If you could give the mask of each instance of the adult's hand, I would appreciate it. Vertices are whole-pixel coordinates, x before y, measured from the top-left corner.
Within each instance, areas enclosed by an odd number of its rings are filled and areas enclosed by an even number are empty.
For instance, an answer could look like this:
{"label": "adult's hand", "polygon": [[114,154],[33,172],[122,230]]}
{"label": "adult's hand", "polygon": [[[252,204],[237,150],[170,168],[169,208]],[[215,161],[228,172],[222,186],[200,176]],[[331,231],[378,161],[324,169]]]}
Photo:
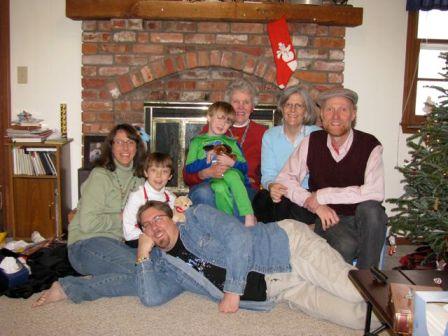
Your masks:
{"label": "adult's hand", "polygon": [[237,294],[226,292],[225,291],[223,299],[220,302],[218,306],[220,312],[225,313],[233,313],[237,312],[239,308],[240,296]]}
{"label": "adult's hand", "polygon": [[219,164],[215,164],[207,168],[206,168],[202,170],[198,173],[199,179],[204,180],[210,178],[222,178],[224,173],[229,169],[229,167],[224,165]]}
{"label": "adult's hand", "polygon": [[317,208],[316,213],[319,217],[321,221],[323,230],[325,231],[339,222],[339,218],[335,211],[333,209],[326,205],[321,205]]}
{"label": "adult's hand", "polygon": [[155,245],[153,240],[147,234],[143,233],[139,236],[137,255],[137,259],[146,258],[148,257],[154,246]]}
{"label": "adult's hand", "polygon": [[306,209],[313,213],[316,213],[317,208],[321,205],[317,200],[317,196],[316,192],[313,192],[305,201],[303,205]]}
{"label": "adult's hand", "polygon": [[278,183],[270,183],[268,187],[270,194],[271,197],[274,203],[279,203],[281,200],[282,196],[284,196],[285,195],[287,191],[287,187],[282,184]]}

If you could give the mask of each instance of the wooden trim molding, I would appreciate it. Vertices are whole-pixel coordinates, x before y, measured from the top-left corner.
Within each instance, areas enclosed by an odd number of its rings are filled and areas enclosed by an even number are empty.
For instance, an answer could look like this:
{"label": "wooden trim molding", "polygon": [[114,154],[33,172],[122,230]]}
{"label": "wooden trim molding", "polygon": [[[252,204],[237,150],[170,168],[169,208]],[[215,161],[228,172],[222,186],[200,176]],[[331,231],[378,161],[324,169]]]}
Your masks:
{"label": "wooden trim molding", "polygon": [[418,31],[418,12],[410,11],[408,15],[407,40],[406,49],[406,57],[404,81],[403,104],[403,112],[401,125],[403,133],[414,133],[420,128],[426,117],[415,115],[416,87],[418,68],[418,62],[420,45],[420,41],[417,37]]}
{"label": "wooden trim molding", "polygon": [[10,211],[10,185],[9,174],[11,167],[9,164],[9,153],[7,145],[6,130],[10,123],[10,39],[10,0],[2,0],[0,3],[0,73],[2,74],[0,77],[0,160],[3,164],[0,173],[0,194],[1,199],[0,210],[0,231],[5,230],[11,232],[12,228],[8,226],[11,222],[12,214]]}
{"label": "wooden trim molding", "polygon": [[89,20],[119,18],[137,18],[154,20],[215,21],[256,22],[266,22],[278,19],[285,15],[287,21],[310,23],[325,25],[353,27],[361,25],[363,17],[363,9],[357,7],[324,5],[320,6],[282,3],[242,2],[207,2],[159,1],[119,0],[66,0],[66,16],[75,20]]}

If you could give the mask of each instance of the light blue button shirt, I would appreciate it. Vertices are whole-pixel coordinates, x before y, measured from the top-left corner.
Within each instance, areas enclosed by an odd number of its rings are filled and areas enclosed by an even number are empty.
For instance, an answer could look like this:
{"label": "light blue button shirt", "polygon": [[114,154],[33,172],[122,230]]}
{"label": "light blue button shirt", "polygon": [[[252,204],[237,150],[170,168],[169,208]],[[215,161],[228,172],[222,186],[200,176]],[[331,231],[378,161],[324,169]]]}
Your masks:
{"label": "light blue button shirt", "polygon": [[[261,172],[262,176],[261,181],[263,187],[267,189],[269,184],[274,182],[281,169],[282,169],[287,160],[294,150],[306,136],[315,131],[321,129],[320,127],[313,125],[304,125],[293,143],[289,140],[284,132],[284,128],[282,124],[271,128],[267,131],[265,133],[262,140],[261,163]],[[302,187],[308,190],[308,176],[302,182]]]}

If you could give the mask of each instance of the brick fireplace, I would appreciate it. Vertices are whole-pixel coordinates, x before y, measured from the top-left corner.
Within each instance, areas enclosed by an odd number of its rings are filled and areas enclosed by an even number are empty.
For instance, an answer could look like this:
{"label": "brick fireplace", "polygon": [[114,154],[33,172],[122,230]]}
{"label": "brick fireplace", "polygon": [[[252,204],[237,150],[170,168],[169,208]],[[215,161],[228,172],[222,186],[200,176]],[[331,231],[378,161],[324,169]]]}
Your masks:
{"label": "brick fireplace", "polygon": [[[276,84],[276,71],[265,23],[236,22],[167,21],[117,18],[105,20],[85,20],[82,25],[82,79],[82,118],[84,135],[107,133],[115,123],[123,122],[144,124],[144,103],[148,101],[175,102],[197,102],[223,99],[224,90],[231,80],[241,77],[246,78],[256,85],[259,91],[260,103],[275,104],[279,90]],[[289,29],[298,58],[298,68],[290,81],[308,86],[314,96],[322,89],[343,85],[345,27],[306,23],[290,22]]]}

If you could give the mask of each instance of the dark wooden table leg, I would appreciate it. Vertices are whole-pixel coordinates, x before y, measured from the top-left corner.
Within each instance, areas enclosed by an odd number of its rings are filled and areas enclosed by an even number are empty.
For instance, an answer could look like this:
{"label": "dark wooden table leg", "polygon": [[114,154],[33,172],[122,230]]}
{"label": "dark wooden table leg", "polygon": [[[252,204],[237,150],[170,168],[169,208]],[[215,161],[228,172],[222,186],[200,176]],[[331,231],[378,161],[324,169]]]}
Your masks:
{"label": "dark wooden table leg", "polygon": [[371,316],[372,312],[372,304],[369,302],[367,302],[367,308],[365,324],[364,332],[364,336],[366,336],[370,335]]}

